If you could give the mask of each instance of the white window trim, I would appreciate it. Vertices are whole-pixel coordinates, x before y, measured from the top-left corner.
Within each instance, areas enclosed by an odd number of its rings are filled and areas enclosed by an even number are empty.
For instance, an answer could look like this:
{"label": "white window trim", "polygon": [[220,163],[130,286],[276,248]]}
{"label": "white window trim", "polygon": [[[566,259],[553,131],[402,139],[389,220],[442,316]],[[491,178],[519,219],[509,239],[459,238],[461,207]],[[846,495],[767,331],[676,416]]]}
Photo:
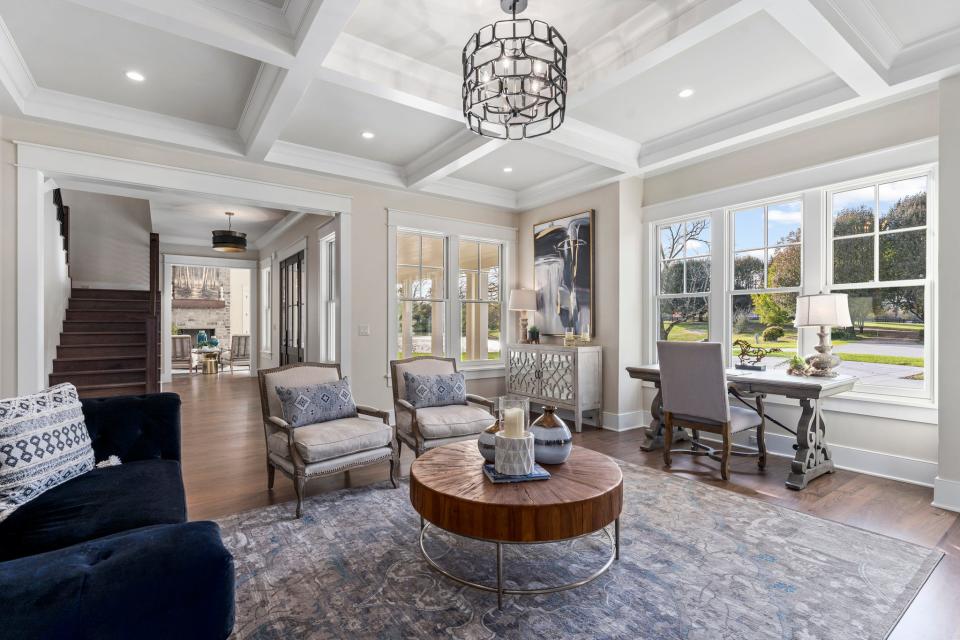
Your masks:
{"label": "white window trim", "polygon": [[[319,360],[326,362],[337,362],[337,340],[336,335],[338,328],[334,319],[334,336],[330,334],[331,330],[329,318],[329,305],[331,301],[338,309],[340,305],[339,286],[339,275],[337,271],[339,244],[336,230],[331,226],[336,221],[332,221],[319,228],[320,236],[317,241],[319,276],[319,294],[317,298],[317,313]],[[333,274],[328,273],[332,270]]]}
{"label": "white window trim", "polygon": [[[265,258],[259,262],[258,274],[260,290],[260,307],[259,311],[261,324],[260,328],[261,348],[261,353],[271,358],[273,342],[272,337],[272,315],[273,311],[272,302],[273,282],[272,284],[273,267],[271,258]],[[266,271],[266,281],[263,280]]]}
{"label": "white window trim", "polygon": [[[505,369],[504,359],[507,345],[513,342],[514,336],[506,299],[515,279],[517,259],[517,228],[463,220],[388,208],[387,286],[385,294],[387,299],[386,371],[385,376],[387,387],[391,384],[389,362],[396,358],[397,312],[396,279],[397,230],[408,230],[443,235],[446,240],[446,252],[445,345],[446,357],[456,357],[458,369],[463,371],[467,379],[501,377]],[[459,273],[459,239],[463,239],[499,242],[502,246],[501,265],[501,360],[464,362],[459,361],[459,339],[460,335],[458,278],[453,275]]]}
{"label": "white window trim", "polygon": [[[808,235],[806,198],[803,193],[793,193],[785,195],[738,204],[725,208],[723,213],[724,227],[724,235],[729,247],[724,256],[725,269],[724,292],[722,312],[723,330],[723,348],[726,362],[732,366],[733,355],[731,347],[733,335],[732,316],[732,297],[742,295],[793,293],[803,295],[809,290],[806,251],[803,240]],[[748,289],[733,289],[733,283],[736,253],[734,216],[737,211],[764,206],[764,237],[765,269],[764,280],[767,285],[767,272],[766,253],[771,247],[768,236],[768,216],[767,209],[771,206],[799,200],[801,207],[801,283],[795,287]],[[797,354],[804,354],[810,331],[802,328],[797,332]],[[743,251],[759,250],[758,248]]]}
{"label": "white window trim", "polygon": [[[713,337],[715,328],[713,314],[715,299],[714,292],[715,288],[714,284],[723,280],[716,280],[717,274],[717,264],[715,249],[717,245],[714,223],[714,216],[712,212],[705,212],[657,222],[653,226],[654,254],[654,264],[651,290],[654,298],[653,321],[653,349],[656,353],[656,343],[659,339],[662,319],[660,309],[661,300],[706,297],[708,305],[707,313],[708,319],[708,340]],[[686,262],[697,257],[706,257],[710,259],[710,285],[708,290],[703,292],[671,294],[661,293],[660,268],[662,261],[660,257],[660,232],[662,228],[699,219],[710,220],[710,253],[705,256],[697,256],[687,257],[684,251],[684,257],[678,259]],[[684,288],[686,288],[686,272],[684,272]]]}
{"label": "white window trim", "polygon": [[[936,147],[929,139],[837,162],[657,205],[645,209],[647,236],[646,249],[649,257],[646,283],[654,301],[658,301],[659,283],[658,227],[699,217],[711,216],[712,255],[710,311],[710,336],[723,336],[723,350],[727,358],[732,330],[727,302],[730,298],[733,273],[732,224],[727,213],[759,203],[773,203],[800,197],[802,202],[803,240],[801,244],[802,276],[800,291],[805,296],[827,290],[832,259],[828,248],[833,232],[825,227],[831,213],[827,200],[828,192],[844,190],[853,186],[882,182],[928,173],[927,230],[927,334],[925,356],[930,380],[924,397],[858,390],[830,398],[827,404],[828,410],[930,423],[938,422],[937,376],[938,364],[936,360],[939,331],[936,321],[939,291],[936,280],[938,257],[938,201]],[[656,343],[659,333],[659,304],[651,304],[644,329],[647,361],[656,362]],[[802,328],[798,334],[798,354],[807,353],[817,341],[814,328]],[[833,171],[850,176],[842,182],[830,183],[822,180]],[[741,204],[717,206],[727,197],[745,199]],[[776,405],[780,399],[768,398]]]}
{"label": "white window trim", "polygon": [[[925,286],[924,388],[917,392],[893,392],[888,388],[858,384],[857,388],[843,397],[877,400],[884,398],[891,398],[901,402],[906,401],[920,407],[936,407],[937,372],[936,347],[938,343],[936,274],[938,262],[938,237],[937,232],[939,215],[937,177],[937,167],[934,163],[895,171],[878,174],[827,186],[822,191],[822,223],[825,231],[820,234],[824,245],[821,272],[823,276],[823,291],[833,290],[839,292],[861,289],[870,289],[903,286]],[[866,283],[855,283],[833,284],[833,254],[832,201],[834,193],[921,176],[927,176],[926,265],[926,274],[924,278],[899,281],[879,281],[879,239],[882,235],[877,227],[872,233],[841,237],[873,237],[875,249],[874,281]]]}

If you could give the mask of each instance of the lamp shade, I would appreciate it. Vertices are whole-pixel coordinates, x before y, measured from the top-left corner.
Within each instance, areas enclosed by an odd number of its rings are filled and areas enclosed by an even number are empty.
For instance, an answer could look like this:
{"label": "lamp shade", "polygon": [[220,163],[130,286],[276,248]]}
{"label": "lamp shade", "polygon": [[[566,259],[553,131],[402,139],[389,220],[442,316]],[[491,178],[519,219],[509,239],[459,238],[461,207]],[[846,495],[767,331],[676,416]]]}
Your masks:
{"label": "lamp shade", "polygon": [[848,295],[844,293],[831,293],[797,297],[795,327],[823,326],[847,327],[852,325],[848,302]]}
{"label": "lamp shade", "polygon": [[509,311],[534,311],[537,309],[536,302],[536,293],[534,290],[520,289],[511,290],[509,301]]}

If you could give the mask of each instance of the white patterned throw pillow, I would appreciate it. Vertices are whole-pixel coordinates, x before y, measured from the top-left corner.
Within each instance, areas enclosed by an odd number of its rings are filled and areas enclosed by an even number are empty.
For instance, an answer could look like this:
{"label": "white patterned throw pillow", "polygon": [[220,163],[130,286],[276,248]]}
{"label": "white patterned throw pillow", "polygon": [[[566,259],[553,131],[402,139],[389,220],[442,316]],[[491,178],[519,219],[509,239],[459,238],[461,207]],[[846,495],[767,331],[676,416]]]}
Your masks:
{"label": "white patterned throw pillow", "polygon": [[76,389],[72,384],[64,383],[31,395],[0,400],[0,523],[20,506],[52,488],[94,468],[95,460],[91,442]]}
{"label": "white patterned throw pillow", "polygon": [[276,391],[281,404],[284,420],[292,426],[297,427],[357,416],[357,411],[348,380],[345,378],[334,382],[296,387],[277,386]]}
{"label": "white patterned throw pillow", "polygon": [[423,408],[437,406],[462,405],[466,404],[466,393],[465,378],[462,372],[447,374],[433,374],[419,375],[404,371],[404,379],[405,399],[416,408]]}

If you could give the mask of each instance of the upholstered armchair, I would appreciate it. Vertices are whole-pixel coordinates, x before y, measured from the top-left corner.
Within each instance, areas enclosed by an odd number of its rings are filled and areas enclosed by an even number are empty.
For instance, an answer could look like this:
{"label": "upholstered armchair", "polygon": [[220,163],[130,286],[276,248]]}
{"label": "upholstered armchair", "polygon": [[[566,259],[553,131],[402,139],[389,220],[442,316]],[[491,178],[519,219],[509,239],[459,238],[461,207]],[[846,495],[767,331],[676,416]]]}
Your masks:
{"label": "upholstered armchair", "polygon": [[231,344],[229,349],[225,350],[221,353],[221,361],[222,365],[229,365],[231,374],[234,370],[234,365],[250,365],[250,335],[233,335],[231,338]]}
{"label": "upholstered armchair", "polygon": [[278,386],[295,388],[338,381],[341,377],[339,365],[327,363],[293,363],[286,366],[258,371],[266,445],[268,489],[273,489],[276,469],[293,480],[297,498],[296,517],[301,517],[304,492],[307,480],[348,471],[355,468],[390,461],[390,480],[396,489],[399,469],[399,453],[394,431],[389,422],[389,412],[357,404],[357,415],[293,428],[284,420],[281,400],[276,390]]}
{"label": "upholstered armchair", "polygon": [[171,367],[180,369],[186,368],[193,372],[196,366],[192,351],[193,347],[191,335],[171,335]]}
{"label": "upholstered armchair", "polygon": [[490,400],[474,394],[466,394],[466,404],[416,408],[407,401],[404,372],[419,375],[451,374],[457,372],[456,359],[425,356],[391,361],[391,374],[396,423],[396,434],[399,450],[401,442],[407,444],[415,453],[416,458],[428,450],[445,444],[477,438],[480,433],[495,422],[494,403]]}

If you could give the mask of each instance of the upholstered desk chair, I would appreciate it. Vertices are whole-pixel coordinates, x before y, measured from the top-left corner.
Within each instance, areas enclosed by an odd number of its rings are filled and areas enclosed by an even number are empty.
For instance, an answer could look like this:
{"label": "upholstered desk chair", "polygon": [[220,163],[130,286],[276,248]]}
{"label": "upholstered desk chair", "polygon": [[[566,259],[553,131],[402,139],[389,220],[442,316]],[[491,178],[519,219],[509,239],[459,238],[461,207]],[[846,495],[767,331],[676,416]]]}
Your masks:
{"label": "upholstered desk chair", "polygon": [[466,394],[467,404],[462,404],[416,408],[406,400],[404,373],[408,372],[415,375],[431,375],[457,373],[456,359],[430,356],[424,356],[400,360],[395,360],[390,363],[396,423],[396,434],[399,450],[401,442],[407,444],[415,453],[416,458],[428,450],[441,445],[477,438],[480,433],[496,421],[493,402],[478,395]]}
{"label": "upholstered desk chair", "polygon": [[234,365],[245,365],[249,367],[250,363],[250,335],[233,335],[231,338],[231,344],[229,349],[225,350],[221,353],[221,361],[222,365],[229,365],[231,374],[234,372]]}
{"label": "upholstered desk chair", "polygon": [[196,362],[192,350],[193,349],[192,338],[190,335],[171,335],[171,366],[174,368],[187,368],[192,373],[196,367]]}
{"label": "upholstered desk chair", "polygon": [[276,469],[293,480],[297,498],[296,518],[301,517],[305,485],[311,479],[343,472],[356,468],[390,461],[390,478],[394,488],[398,488],[399,457],[394,430],[389,423],[389,412],[357,404],[357,416],[292,428],[283,418],[282,404],[276,390],[277,386],[292,388],[334,382],[341,379],[339,365],[330,363],[295,363],[258,372],[267,455],[268,489],[273,489]]}
{"label": "upholstered desk chair", "polygon": [[[766,465],[765,426],[762,396],[753,396],[757,404],[757,411],[730,405],[721,345],[714,342],[673,342],[659,341],[657,345],[659,361],[664,423],[664,462],[667,467],[671,465],[673,453],[707,456],[721,463],[721,475],[724,480],[729,480],[729,459],[731,455],[757,456],[760,470]],[[673,428],[690,428],[693,433],[691,449],[672,449]],[[733,434],[756,428],[758,448],[754,449],[732,443]],[[722,446],[719,456],[715,449],[702,443],[699,437],[700,430],[722,436]]]}

